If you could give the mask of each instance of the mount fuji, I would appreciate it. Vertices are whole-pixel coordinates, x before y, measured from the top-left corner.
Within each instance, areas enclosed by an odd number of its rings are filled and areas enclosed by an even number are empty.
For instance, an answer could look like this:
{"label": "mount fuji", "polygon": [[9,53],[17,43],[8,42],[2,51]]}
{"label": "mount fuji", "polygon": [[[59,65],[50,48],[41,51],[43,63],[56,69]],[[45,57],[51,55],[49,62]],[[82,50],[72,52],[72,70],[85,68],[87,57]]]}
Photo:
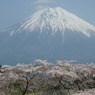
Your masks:
{"label": "mount fuji", "polygon": [[0,64],[7,64],[26,63],[30,63],[34,61],[32,60],[39,59],[45,59],[53,62],[60,59],[63,60],[75,60],[79,62],[80,63],[84,63],[95,62],[95,26],[92,25],[85,21],[81,19],[75,15],[59,7],[55,8],[47,8],[39,11],[35,13],[31,16],[25,19],[21,22],[2,30],[0,30]]}

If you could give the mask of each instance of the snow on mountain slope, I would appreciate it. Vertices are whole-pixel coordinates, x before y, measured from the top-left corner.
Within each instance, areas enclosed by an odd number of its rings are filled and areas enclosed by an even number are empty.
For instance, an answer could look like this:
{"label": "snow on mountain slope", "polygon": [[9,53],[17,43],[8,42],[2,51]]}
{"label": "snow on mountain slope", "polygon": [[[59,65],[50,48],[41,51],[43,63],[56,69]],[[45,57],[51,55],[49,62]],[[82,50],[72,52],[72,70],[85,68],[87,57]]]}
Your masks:
{"label": "snow on mountain slope", "polygon": [[45,59],[50,61],[50,60],[54,62],[55,60],[60,59],[73,60],[77,60],[83,63],[84,62],[95,62],[95,27],[87,22],[83,20],[71,13],[59,7],[55,8],[47,8],[39,11],[35,13],[31,16],[25,19],[21,22],[10,27],[1,31],[0,34],[0,62],[3,63],[18,63],[20,62],[29,63],[34,60],[37,59]]}
{"label": "snow on mountain slope", "polygon": [[[74,15],[59,7],[55,8],[47,8],[43,10],[37,12],[31,16],[27,18],[22,22],[20,24],[18,30],[20,33],[22,29],[23,30],[24,30],[32,32],[36,29],[37,29],[41,32],[45,32],[45,30],[52,30],[51,33],[52,34],[53,34],[59,31],[63,34],[64,34],[65,30],[71,30],[72,32],[75,31],[79,32],[83,34],[88,37],[92,36],[90,35],[95,35],[95,27],[88,23],[89,22],[84,21],[78,17]],[[15,32],[13,31],[12,30],[11,35],[15,33],[16,32],[17,32],[16,30]]]}

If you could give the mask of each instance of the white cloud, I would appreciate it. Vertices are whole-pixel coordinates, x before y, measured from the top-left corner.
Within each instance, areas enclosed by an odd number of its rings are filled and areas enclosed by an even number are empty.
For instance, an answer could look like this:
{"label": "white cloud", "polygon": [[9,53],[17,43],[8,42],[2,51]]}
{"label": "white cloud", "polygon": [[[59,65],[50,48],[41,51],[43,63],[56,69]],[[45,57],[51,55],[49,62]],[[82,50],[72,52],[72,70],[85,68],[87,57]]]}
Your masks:
{"label": "white cloud", "polygon": [[35,10],[40,10],[51,6],[52,5],[53,5],[58,1],[56,0],[35,0],[34,2],[36,6],[35,5]]}
{"label": "white cloud", "polygon": [[43,5],[38,5],[36,8],[36,10],[40,10],[48,7],[49,6]]}
{"label": "white cloud", "polygon": [[35,3],[40,4],[44,4],[42,3],[46,4],[51,3],[55,3],[57,1],[55,0],[36,0]]}

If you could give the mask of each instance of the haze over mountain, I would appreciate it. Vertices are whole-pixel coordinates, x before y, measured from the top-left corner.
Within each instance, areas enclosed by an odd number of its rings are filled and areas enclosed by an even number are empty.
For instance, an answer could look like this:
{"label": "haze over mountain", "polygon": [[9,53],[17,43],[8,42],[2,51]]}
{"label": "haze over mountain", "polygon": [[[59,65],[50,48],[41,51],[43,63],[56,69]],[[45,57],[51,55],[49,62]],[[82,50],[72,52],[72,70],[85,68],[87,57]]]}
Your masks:
{"label": "haze over mountain", "polygon": [[80,63],[89,62],[95,62],[95,38],[95,26],[94,26],[83,20],[71,13],[59,7],[55,8],[47,8],[42,10],[35,13],[31,16],[27,18],[21,22],[17,24],[0,31],[0,63],[3,64],[15,64],[20,62],[21,63],[29,63],[36,59],[45,59],[50,61],[54,61],[59,59],[66,60],[76,60]]}

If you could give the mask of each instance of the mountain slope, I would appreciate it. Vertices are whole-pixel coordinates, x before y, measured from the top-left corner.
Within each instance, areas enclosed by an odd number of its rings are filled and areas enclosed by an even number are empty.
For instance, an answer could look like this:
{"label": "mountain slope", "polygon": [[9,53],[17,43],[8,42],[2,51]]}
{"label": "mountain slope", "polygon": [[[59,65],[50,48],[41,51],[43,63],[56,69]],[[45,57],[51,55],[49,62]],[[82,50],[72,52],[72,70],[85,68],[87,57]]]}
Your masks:
{"label": "mountain slope", "polygon": [[19,23],[1,31],[0,34],[0,47],[1,45],[0,53],[1,51],[0,58],[1,63],[13,63],[24,62],[28,63],[36,59],[45,59],[53,61],[59,59],[72,59],[77,60],[80,62],[95,62],[95,58],[94,60],[95,54],[95,50],[94,52],[95,44],[95,27],[87,22],[72,14],[59,7],[55,8],[47,8],[43,10],[39,11],[35,13],[31,16],[27,18],[20,23]]}
{"label": "mountain slope", "polygon": [[[91,25],[85,21],[84,21],[78,17],[74,15],[71,13],[70,13],[59,7],[56,8],[48,8],[37,12],[31,16],[27,18],[22,22],[18,25],[19,27],[16,26],[15,28],[17,28],[16,31],[14,30],[15,31],[11,31],[10,35],[11,35],[16,32],[21,32],[21,30],[25,30],[31,32],[32,32],[36,29],[39,29],[41,33],[42,32],[45,32],[46,28],[47,30],[52,29],[52,34],[56,32],[61,31],[63,33],[66,29],[74,31],[80,32],[87,36],[87,37],[91,36],[91,31],[95,32],[95,27]],[[13,27],[12,28],[13,30]]]}

